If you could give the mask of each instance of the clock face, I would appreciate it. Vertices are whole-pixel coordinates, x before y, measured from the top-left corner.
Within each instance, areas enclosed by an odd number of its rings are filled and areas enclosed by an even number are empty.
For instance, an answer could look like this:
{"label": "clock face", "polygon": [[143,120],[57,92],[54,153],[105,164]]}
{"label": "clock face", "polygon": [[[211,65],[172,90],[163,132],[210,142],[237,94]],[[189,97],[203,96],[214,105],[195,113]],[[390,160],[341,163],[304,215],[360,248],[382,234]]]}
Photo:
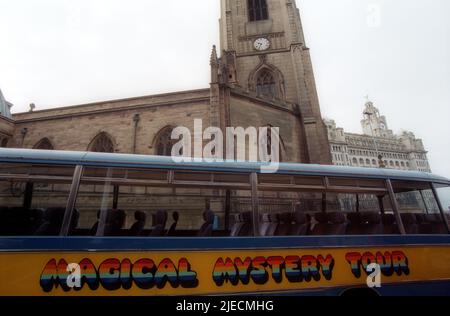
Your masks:
{"label": "clock face", "polygon": [[263,51],[269,49],[270,47],[270,41],[268,39],[264,38],[258,38],[254,43],[254,48],[259,51]]}

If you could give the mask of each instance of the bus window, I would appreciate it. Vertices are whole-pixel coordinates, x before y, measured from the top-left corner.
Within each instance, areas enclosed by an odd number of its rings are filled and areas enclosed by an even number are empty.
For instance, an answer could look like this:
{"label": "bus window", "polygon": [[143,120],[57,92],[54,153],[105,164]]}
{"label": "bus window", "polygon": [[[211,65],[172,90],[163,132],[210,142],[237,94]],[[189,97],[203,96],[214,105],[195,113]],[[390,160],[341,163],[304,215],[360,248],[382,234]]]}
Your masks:
{"label": "bus window", "polygon": [[[101,210],[109,211],[113,209],[113,195],[114,187],[110,184],[105,183],[103,184],[91,184],[82,180],[80,184],[75,207],[79,212],[80,216],[79,223],[75,235],[84,236],[96,236],[101,212]],[[117,231],[114,232],[114,227],[111,227],[111,231],[110,234],[114,235]]]}
{"label": "bus window", "polygon": [[404,227],[407,234],[446,234],[447,231],[436,200],[432,191],[429,183],[421,182],[415,182],[393,181],[392,184],[394,189],[395,195]]}
{"label": "bus window", "polygon": [[[210,183],[211,176],[204,173],[193,173],[188,176],[185,171],[182,175],[164,170],[159,171],[151,170],[123,169],[85,168],[76,202],[76,207],[80,212],[80,225],[76,233],[80,235],[101,236],[158,237],[187,237],[228,236],[231,223],[226,215],[226,190],[208,188],[205,183],[202,187],[201,182]],[[100,227],[102,212],[104,212],[104,228]],[[194,181],[200,182],[200,188],[189,184]],[[231,205],[228,210],[228,215],[231,216]]]}
{"label": "bus window", "polygon": [[437,194],[442,205],[444,211],[447,215],[447,216],[450,220],[450,187],[448,186],[444,186],[436,185],[436,188]]}
{"label": "bus window", "polygon": [[384,182],[379,180],[343,178],[328,178],[312,177],[300,184],[295,177],[272,175],[260,177],[259,207],[260,219],[263,223],[262,233],[266,232],[268,227],[277,226],[274,235],[279,236],[293,235],[298,236],[311,235],[315,236],[328,235],[361,235],[394,234],[398,233],[397,225]]}
{"label": "bus window", "polygon": [[[70,190],[70,186],[74,167],[18,165],[13,165],[3,164],[0,168],[0,236],[59,236]],[[77,223],[77,213],[75,211],[71,228],[75,227]]]}

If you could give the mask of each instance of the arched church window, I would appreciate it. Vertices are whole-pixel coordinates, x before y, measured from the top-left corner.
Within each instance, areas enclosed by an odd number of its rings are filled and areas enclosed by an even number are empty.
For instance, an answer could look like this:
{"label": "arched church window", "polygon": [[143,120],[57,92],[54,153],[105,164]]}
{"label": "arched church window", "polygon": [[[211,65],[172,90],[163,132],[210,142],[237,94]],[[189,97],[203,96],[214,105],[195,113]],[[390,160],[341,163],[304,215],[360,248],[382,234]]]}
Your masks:
{"label": "arched church window", "polygon": [[45,150],[54,150],[54,147],[48,138],[43,138],[33,147],[34,149]]}
{"label": "arched church window", "polygon": [[249,20],[252,21],[267,20],[268,18],[268,11],[267,0],[248,0],[248,8]]}
{"label": "arched church window", "polygon": [[8,139],[6,138],[4,138],[1,140],[0,147],[5,148],[6,148],[8,144]]}
{"label": "arched church window", "polygon": [[277,96],[276,82],[274,77],[272,73],[264,68],[259,74],[257,78],[256,87],[256,89],[257,95],[262,96],[269,97],[273,98]]}
{"label": "arched church window", "polygon": [[105,133],[99,133],[101,134],[97,135],[91,144],[90,149],[91,152],[108,153],[114,153],[114,145],[110,137]]}
{"label": "arched church window", "polygon": [[155,144],[156,152],[157,155],[162,156],[172,156],[172,146],[180,140],[172,140],[171,137],[173,129],[172,127],[166,127],[160,132]]}

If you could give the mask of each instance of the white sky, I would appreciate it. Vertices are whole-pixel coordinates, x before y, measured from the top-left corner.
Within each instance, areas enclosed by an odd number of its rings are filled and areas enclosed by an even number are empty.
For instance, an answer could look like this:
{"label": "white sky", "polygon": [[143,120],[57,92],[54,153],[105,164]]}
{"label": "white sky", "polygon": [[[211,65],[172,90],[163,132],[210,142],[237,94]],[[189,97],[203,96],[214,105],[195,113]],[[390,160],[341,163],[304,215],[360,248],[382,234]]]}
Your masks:
{"label": "white sky", "polygon": [[[27,111],[29,103],[34,102],[40,109],[135,96],[208,87],[209,81],[209,58],[211,46],[219,43],[218,21],[220,0],[0,0],[0,86],[7,100],[14,104],[13,112]],[[450,177],[450,18],[450,0],[297,0],[301,13],[308,45],[311,50],[323,115],[336,120],[338,125],[351,132],[361,132],[360,122],[365,95],[369,94],[396,133],[405,128],[424,140],[434,172]],[[369,25],[373,12],[372,5],[378,5],[380,12],[379,26]]]}

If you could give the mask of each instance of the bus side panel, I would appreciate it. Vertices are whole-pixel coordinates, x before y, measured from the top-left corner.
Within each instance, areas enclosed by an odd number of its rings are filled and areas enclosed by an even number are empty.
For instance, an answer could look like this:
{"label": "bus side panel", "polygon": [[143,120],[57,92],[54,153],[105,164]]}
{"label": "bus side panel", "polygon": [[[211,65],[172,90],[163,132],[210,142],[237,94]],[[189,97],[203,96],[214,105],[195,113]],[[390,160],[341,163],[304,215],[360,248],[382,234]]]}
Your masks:
{"label": "bus side panel", "polygon": [[374,290],[391,295],[396,293],[396,286],[400,294],[414,294],[416,289],[430,282],[438,282],[450,293],[449,283],[450,277],[450,246],[443,245],[427,246],[382,246],[327,248],[302,248],[214,250],[202,250],[108,251],[100,252],[78,251],[0,252],[0,296],[58,295],[82,296],[129,295],[193,295],[216,294],[287,293],[326,293],[333,290],[338,291],[358,287],[367,288],[367,279],[370,272],[365,271],[370,263],[378,263],[380,268],[380,287]]}

